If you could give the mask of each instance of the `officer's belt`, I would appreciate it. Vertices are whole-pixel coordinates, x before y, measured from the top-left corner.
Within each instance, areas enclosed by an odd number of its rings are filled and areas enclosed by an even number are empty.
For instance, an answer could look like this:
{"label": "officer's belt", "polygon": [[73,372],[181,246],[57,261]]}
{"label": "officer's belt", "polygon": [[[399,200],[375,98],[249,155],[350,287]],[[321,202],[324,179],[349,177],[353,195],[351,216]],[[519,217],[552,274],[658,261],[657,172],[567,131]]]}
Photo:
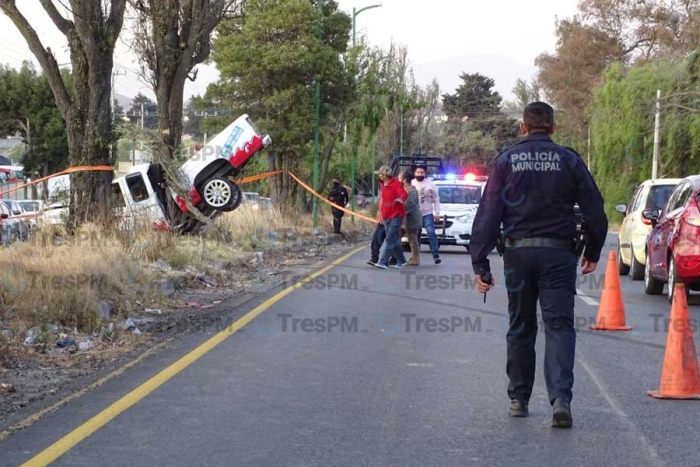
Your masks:
{"label": "officer's belt", "polygon": [[572,249],[576,248],[574,240],[567,240],[555,238],[539,237],[530,237],[532,238],[517,239],[507,238],[505,244],[506,248],[549,248]]}

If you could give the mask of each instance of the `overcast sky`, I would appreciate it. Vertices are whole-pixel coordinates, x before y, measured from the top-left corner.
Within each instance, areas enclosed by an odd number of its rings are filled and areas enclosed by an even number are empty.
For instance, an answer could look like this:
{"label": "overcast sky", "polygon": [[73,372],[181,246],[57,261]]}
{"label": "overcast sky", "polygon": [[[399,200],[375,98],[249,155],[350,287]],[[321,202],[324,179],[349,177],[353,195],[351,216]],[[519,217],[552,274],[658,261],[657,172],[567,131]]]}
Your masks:
{"label": "overcast sky", "polygon": [[[358,9],[380,2],[383,7],[363,12],[357,18],[358,36],[365,36],[371,45],[386,47],[392,42],[407,46],[417,81],[425,85],[433,78],[437,78],[444,92],[454,91],[460,72],[480,72],[494,78],[498,89],[505,98],[512,98],[511,90],[516,79],[533,77],[536,71],[533,60],[544,51],[552,51],[555,46],[555,19],[569,17],[575,13],[578,0],[540,0],[529,2],[518,0],[493,0],[487,1],[464,0],[339,0],[341,8],[351,14],[353,6]],[[69,63],[66,40],[44,13],[38,0],[23,0],[17,3],[28,19],[36,28],[45,44],[55,52],[59,63]],[[116,78],[116,92],[131,97],[140,92],[153,96],[147,84],[140,81],[137,74],[138,66],[127,45],[127,40],[122,39],[117,47],[116,60],[119,69],[127,74]],[[24,40],[8,18],[0,14],[0,61],[18,67],[24,58],[35,61]],[[217,72],[213,66],[204,66],[200,71],[198,80],[186,86],[186,96],[204,92],[208,83],[216,80]]]}

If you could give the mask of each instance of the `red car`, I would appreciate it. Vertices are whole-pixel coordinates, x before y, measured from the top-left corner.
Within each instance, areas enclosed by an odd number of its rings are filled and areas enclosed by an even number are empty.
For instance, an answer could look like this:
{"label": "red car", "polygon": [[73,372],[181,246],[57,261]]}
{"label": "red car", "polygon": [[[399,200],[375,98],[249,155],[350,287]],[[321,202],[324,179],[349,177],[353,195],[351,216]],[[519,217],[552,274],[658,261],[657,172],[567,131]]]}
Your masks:
{"label": "red car", "polygon": [[684,178],[672,192],[663,211],[652,209],[643,212],[643,217],[652,222],[652,230],[647,239],[645,272],[644,279],[646,294],[659,295],[663,292],[664,285],[668,284],[668,299],[672,301],[674,285],[679,282],[686,284],[686,294],[690,290],[700,290],[700,175]]}

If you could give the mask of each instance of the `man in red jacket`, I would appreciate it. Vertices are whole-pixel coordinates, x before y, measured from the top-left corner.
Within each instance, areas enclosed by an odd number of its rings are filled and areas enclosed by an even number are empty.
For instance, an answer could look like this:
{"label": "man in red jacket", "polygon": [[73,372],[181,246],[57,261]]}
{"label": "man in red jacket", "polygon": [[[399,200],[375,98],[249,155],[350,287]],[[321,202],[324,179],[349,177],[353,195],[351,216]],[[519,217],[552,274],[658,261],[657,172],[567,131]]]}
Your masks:
{"label": "man in red jacket", "polygon": [[400,243],[400,231],[405,213],[404,205],[407,195],[402,185],[393,175],[391,168],[385,165],[374,173],[378,175],[380,182],[381,212],[383,219],[386,232],[385,248],[380,261],[376,263],[376,267],[382,269],[387,269],[390,256],[393,256],[398,261],[394,268],[401,269],[407,264]]}

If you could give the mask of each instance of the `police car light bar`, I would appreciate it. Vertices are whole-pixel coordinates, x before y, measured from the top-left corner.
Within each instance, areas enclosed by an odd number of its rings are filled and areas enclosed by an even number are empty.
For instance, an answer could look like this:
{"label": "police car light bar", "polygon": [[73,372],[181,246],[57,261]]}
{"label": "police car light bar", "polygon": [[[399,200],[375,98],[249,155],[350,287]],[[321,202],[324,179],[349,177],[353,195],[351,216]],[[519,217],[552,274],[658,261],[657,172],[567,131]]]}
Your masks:
{"label": "police car light bar", "polygon": [[473,173],[468,173],[464,175],[458,175],[454,173],[449,173],[445,174],[435,174],[431,176],[431,179],[435,181],[453,181],[462,180],[468,182],[474,182],[479,183],[488,181],[488,176],[480,176]]}

